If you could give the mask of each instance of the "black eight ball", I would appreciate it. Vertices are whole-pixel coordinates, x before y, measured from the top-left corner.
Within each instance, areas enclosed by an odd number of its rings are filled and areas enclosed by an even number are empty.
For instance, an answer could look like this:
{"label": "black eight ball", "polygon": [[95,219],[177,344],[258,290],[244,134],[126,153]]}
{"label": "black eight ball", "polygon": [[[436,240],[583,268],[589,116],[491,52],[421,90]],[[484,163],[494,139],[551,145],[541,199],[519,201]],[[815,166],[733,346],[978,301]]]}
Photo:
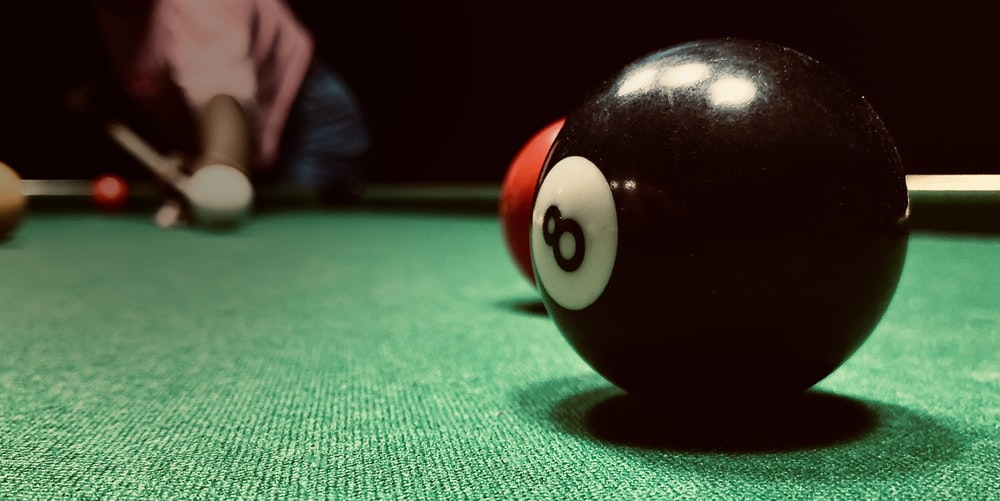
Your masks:
{"label": "black eight ball", "polygon": [[571,112],[550,151],[536,189],[531,235],[532,258],[541,298],[554,322],[576,352],[600,374],[627,392],[651,398],[714,399],[773,397],[804,391],[834,371],[868,338],[889,305],[902,271],[908,239],[908,197],[902,163],[890,134],[870,104],[841,77],[816,60],[790,48],[754,40],[718,39],[693,41],[654,52],[629,64]]}

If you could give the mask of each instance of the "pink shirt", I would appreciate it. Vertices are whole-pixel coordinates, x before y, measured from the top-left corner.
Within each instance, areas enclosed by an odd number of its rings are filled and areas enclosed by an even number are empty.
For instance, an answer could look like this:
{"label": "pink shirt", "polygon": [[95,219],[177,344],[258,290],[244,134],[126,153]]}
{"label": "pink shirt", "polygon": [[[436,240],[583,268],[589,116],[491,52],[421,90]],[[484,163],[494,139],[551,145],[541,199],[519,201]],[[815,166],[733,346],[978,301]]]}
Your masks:
{"label": "pink shirt", "polygon": [[313,56],[314,42],[311,35],[297,19],[283,0],[152,0],[148,15],[130,16],[99,5],[98,14],[113,65],[126,91],[182,150],[194,151],[197,144],[197,129],[191,111],[198,109],[214,96],[224,94],[240,99],[256,127],[257,143],[256,162],[259,169],[271,165],[277,157],[280,140],[287,117]]}

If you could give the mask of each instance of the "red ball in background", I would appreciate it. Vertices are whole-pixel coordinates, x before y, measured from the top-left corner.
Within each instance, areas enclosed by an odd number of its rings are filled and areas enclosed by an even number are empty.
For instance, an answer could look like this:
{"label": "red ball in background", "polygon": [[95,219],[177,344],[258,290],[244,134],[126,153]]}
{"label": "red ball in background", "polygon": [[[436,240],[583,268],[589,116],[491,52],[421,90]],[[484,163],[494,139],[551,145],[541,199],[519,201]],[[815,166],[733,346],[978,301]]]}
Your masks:
{"label": "red ball in background", "polygon": [[534,193],[541,170],[550,149],[565,121],[564,117],[549,124],[534,134],[517,153],[509,166],[501,186],[499,205],[499,216],[501,229],[508,250],[519,271],[533,284],[535,283],[529,241]]}
{"label": "red ball in background", "polygon": [[95,205],[102,209],[109,210],[117,210],[123,208],[127,202],[129,193],[128,184],[122,177],[114,174],[104,174],[94,179],[91,186],[91,193],[92,199]]}

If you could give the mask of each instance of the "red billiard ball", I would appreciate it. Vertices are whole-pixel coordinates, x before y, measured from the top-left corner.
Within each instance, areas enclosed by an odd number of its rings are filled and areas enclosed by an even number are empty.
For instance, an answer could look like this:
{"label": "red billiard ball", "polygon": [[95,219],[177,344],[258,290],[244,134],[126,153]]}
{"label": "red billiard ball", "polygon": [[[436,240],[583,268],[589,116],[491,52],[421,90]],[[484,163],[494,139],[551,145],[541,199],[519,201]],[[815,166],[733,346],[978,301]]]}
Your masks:
{"label": "red billiard ball", "polygon": [[534,134],[521,148],[514,157],[507,170],[501,188],[499,203],[499,216],[502,233],[509,253],[521,274],[534,284],[535,280],[532,266],[529,240],[534,193],[539,175],[549,150],[565,121],[564,117],[549,124]]}
{"label": "red billiard ball", "polygon": [[105,174],[99,176],[93,180],[91,187],[91,193],[92,199],[95,205],[102,209],[109,210],[117,210],[122,208],[128,200],[129,191],[127,181],[120,176],[113,174]]}

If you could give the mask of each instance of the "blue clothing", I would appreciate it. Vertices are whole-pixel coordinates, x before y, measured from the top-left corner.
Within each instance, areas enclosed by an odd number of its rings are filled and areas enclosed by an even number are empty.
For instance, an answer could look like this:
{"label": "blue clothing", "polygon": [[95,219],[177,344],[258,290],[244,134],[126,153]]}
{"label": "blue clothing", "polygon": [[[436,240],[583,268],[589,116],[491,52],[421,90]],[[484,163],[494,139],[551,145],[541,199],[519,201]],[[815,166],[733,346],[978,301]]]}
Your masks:
{"label": "blue clothing", "polygon": [[289,115],[282,137],[278,160],[274,168],[262,177],[267,181],[274,181],[303,189],[323,191],[359,188],[363,175],[363,164],[371,146],[370,134],[360,104],[345,81],[321,61],[314,60],[300,89]]}

